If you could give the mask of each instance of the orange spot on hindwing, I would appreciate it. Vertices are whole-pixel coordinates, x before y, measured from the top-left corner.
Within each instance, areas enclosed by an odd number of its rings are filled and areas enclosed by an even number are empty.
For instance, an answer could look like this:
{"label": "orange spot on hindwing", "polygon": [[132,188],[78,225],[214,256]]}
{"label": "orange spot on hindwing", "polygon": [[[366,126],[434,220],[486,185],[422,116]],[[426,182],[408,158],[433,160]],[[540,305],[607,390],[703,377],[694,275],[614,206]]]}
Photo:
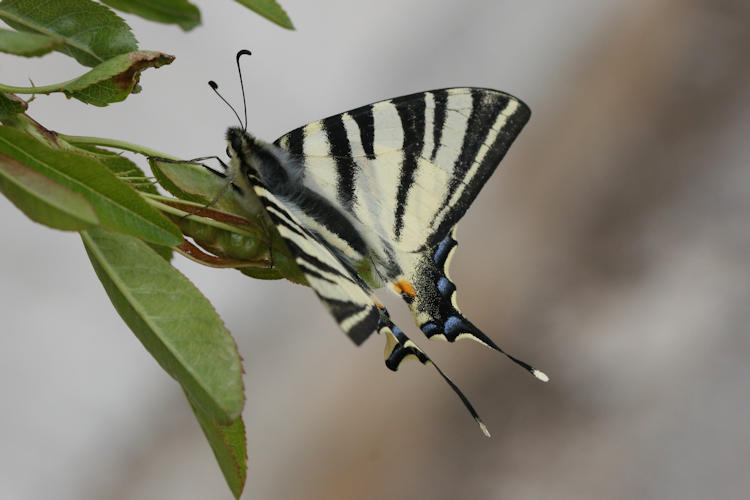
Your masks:
{"label": "orange spot on hindwing", "polygon": [[395,291],[403,297],[407,302],[411,303],[416,297],[416,293],[412,284],[407,280],[400,280],[395,282],[393,286]]}

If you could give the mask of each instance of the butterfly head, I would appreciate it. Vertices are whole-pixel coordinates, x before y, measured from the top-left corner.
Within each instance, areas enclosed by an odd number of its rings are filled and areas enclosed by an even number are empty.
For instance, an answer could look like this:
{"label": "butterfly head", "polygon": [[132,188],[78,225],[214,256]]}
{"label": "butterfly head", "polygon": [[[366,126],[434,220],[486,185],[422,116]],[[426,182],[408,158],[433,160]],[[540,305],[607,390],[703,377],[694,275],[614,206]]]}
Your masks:
{"label": "butterfly head", "polygon": [[232,161],[234,161],[243,155],[243,152],[248,151],[252,148],[253,138],[243,128],[235,127],[230,127],[227,131],[226,136],[227,144],[227,148],[226,152]]}
{"label": "butterfly head", "polygon": [[244,122],[237,111],[218,91],[218,83],[209,80],[209,85],[217,95],[233,112],[239,123],[240,127],[230,127],[226,132],[227,147],[226,152],[230,159],[228,178],[233,179],[240,179],[244,177],[251,185],[259,181],[267,188],[278,195],[294,194],[294,188],[300,183],[302,171],[297,162],[291,161],[289,154],[277,146],[258,140],[247,132],[247,107],[240,63],[240,58],[244,55],[250,55],[249,50],[241,50],[236,54],[236,59],[243,100]]}
{"label": "butterfly head", "polygon": [[274,145],[257,139],[240,127],[230,127],[226,132],[227,148],[226,153],[230,158],[230,169],[246,177],[253,176],[272,192],[281,195],[291,194],[301,180],[301,169],[296,162],[291,159],[286,151]]}

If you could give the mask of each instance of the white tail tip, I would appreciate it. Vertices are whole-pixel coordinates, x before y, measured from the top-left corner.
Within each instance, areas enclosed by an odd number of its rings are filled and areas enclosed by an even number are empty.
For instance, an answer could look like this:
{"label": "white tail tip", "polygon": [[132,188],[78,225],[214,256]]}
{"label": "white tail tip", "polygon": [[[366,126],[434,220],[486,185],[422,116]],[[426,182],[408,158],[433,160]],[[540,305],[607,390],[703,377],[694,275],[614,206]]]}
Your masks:
{"label": "white tail tip", "polygon": [[536,378],[544,382],[548,382],[549,381],[549,377],[543,372],[539,370],[533,369],[532,373]]}
{"label": "white tail tip", "polygon": [[484,423],[480,421],[478,421],[480,428],[486,437],[491,437],[491,435]]}

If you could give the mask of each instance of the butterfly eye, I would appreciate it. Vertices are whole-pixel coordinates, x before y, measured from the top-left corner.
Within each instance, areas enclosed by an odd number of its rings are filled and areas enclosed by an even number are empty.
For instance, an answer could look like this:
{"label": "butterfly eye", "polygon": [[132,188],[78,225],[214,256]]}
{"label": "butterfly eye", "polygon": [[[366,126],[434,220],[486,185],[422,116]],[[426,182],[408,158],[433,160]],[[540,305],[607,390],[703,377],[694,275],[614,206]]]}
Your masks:
{"label": "butterfly eye", "polygon": [[231,148],[236,151],[243,151],[244,149],[244,145],[242,136],[237,134],[231,137]]}
{"label": "butterfly eye", "polygon": [[230,159],[232,156],[231,150],[229,146],[227,146],[226,150],[226,154]]}

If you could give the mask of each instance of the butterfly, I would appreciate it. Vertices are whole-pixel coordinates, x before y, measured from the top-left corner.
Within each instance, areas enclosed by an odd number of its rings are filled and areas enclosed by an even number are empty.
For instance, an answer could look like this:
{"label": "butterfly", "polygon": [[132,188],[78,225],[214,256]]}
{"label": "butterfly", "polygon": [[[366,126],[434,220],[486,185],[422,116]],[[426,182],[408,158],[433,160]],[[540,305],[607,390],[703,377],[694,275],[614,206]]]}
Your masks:
{"label": "butterfly", "polygon": [[404,299],[424,336],[446,340],[471,339],[500,352],[544,382],[549,378],[542,372],[505,352],[460,312],[456,300],[456,288],[447,271],[456,246],[456,226],[528,120],[531,112],[523,102],[504,92],[489,89],[461,87],[420,92],[376,102],[299,127],[269,144],[247,133],[246,126],[230,127],[226,133],[228,162],[226,177],[243,196],[258,198],[308,282],[345,334],[358,346],[375,332],[386,338],[385,363],[394,372],[409,357],[433,366],[460,398],[487,437],[488,430],[464,394],[393,321],[372,290],[385,286]]}

